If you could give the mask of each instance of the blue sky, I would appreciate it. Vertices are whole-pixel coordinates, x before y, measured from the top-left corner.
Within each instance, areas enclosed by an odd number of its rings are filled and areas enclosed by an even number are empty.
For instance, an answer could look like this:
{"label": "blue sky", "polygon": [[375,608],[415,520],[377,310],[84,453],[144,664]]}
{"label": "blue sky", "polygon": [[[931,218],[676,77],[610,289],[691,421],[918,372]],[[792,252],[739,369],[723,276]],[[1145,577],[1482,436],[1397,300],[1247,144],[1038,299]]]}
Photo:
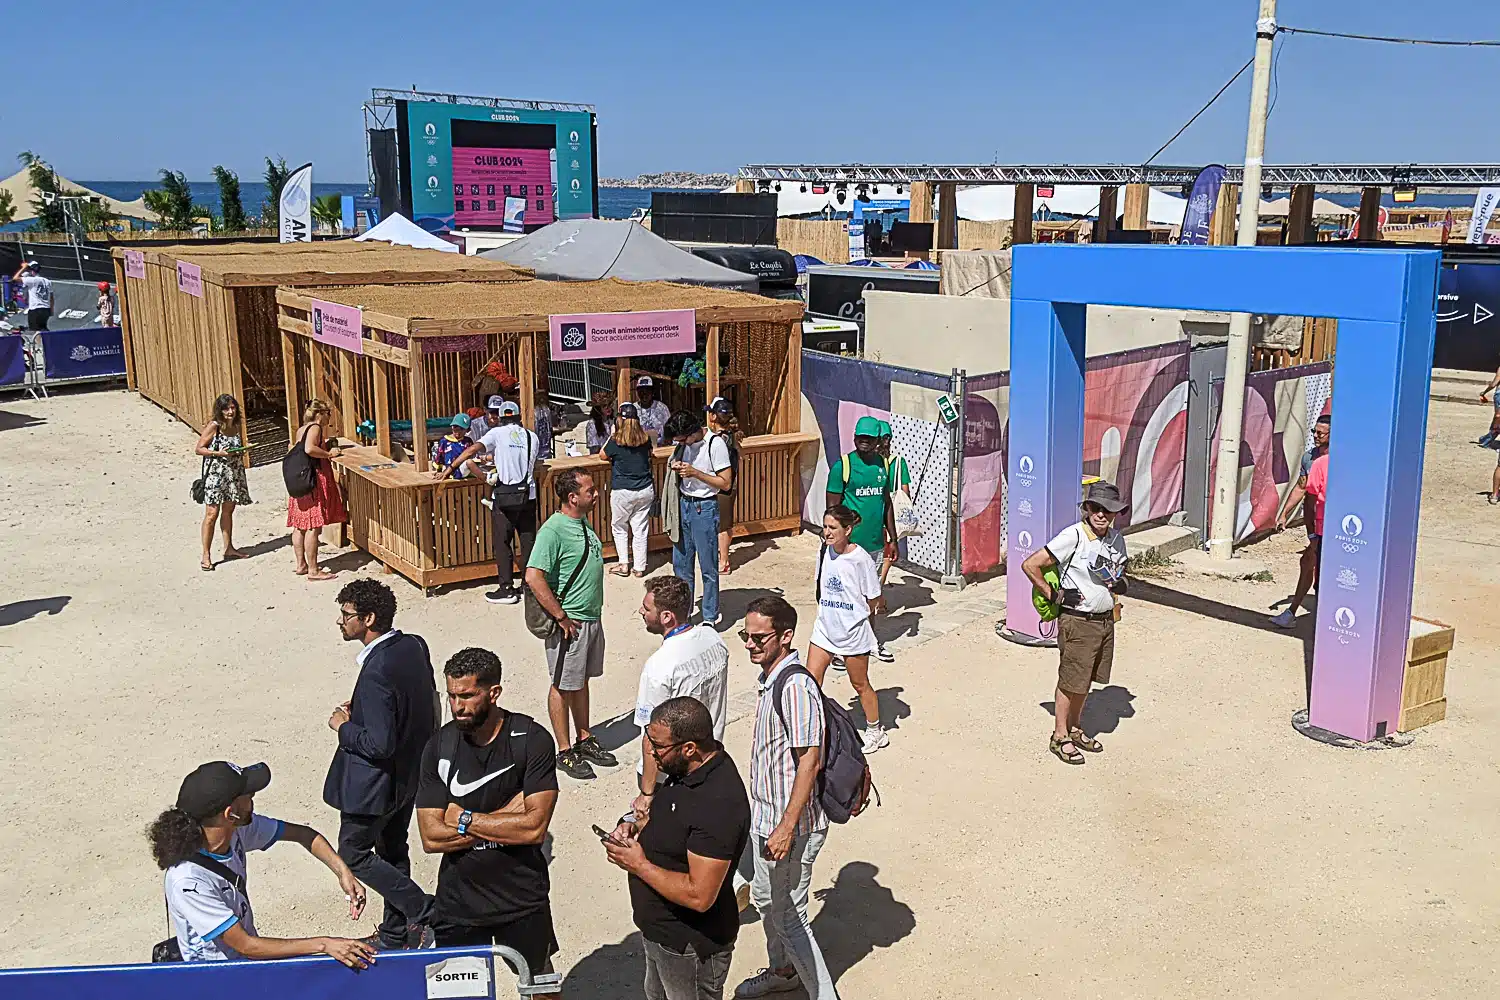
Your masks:
{"label": "blue sky", "polygon": [[[315,162],[319,180],[353,181],[365,176],[360,106],[373,86],[593,103],[598,107],[601,173],[617,176],[667,169],[731,170],[746,162],[1140,162],[1173,132],[1252,54],[1256,0],[1085,0],[789,4],[545,2],[261,2],[20,4],[5,16],[13,53],[33,68],[14,75],[0,118],[0,168],[7,172],[19,150],[32,149],[75,179],[141,179],[167,166],[200,180],[219,162],[255,179],[266,153]],[[1267,159],[1273,162],[1463,162],[1500,160],[1500,135],[1492,111],[1500,67],[1500,49],[1430,49],[1281,36],[1278,99],[1269,128]],[[1379,34],[1500,38],[1500,0],[1282,0],[1282,24]],[[1191,164],[1242,159],[1249,72],[1161,160]]]}

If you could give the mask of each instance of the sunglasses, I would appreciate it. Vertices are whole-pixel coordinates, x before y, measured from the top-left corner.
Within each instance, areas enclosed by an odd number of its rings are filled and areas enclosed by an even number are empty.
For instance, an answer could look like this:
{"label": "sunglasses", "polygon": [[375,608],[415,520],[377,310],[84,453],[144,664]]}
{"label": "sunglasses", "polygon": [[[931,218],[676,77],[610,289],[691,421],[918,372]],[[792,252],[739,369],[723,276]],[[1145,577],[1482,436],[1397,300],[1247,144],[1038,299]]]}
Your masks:
{"label": "sunglasses", "polygon": [[740,630],[738,635],[742,642],[752,644],[758,647],[763,645],[777,634],[776,632],[756,633],[752,633],[746,630]]}

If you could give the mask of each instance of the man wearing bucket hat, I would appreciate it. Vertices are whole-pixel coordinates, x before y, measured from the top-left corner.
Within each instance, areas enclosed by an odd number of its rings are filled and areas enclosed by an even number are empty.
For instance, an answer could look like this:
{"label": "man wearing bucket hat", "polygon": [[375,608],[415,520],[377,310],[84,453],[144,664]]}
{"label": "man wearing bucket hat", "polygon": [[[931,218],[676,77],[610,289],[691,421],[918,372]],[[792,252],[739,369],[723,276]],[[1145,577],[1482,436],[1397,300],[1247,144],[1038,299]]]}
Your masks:
{"label": "man wearing bucket hat", "polygon": [[[1084,752],[1099,753],[1104,746],[1081,730],[1082,711],[1092,684],[1109,682],[1112,664],[1115,624],[1120,610],[1115,596],[1125,591],[1126,546],[1114,525],[1116,515],[1126,507],[1115,484],[1101,481],[1090,484],[1080,505],[1081,519],[1062,530],[1044,547],[1025,559],[1021,569],[1046,601],[1060,607],[1057,622],[1059,672],[1055,695],[1054,730],[1048,749],[1066,764],[1084,764]],[[1057,585],[1046,579],[1047,571],[1056,566]]]}
{"label": "man wearing bucket hat", "polygon": [[270,784],[270,768],[263,763],[242,767],[223,760],[202,764],[183,780],[174,806],[162,812],[146,831],[155,861],[163,871],[167,911],[176,939],[157,946],[168,950],[162,959],[192,961],[282,958],[326,954],[352,968],[363,969],[375,961],[375,949],[368,941],[326,937],[287,939],[261,937],[257,933],[246,883],[246,852],[265,850],[283,839],[300,844],[334,873],[347,901],[350,920],[358,920],[365,906],[366,891],[324,836],[309,827],[274,819],[254,812],[254,796]]}

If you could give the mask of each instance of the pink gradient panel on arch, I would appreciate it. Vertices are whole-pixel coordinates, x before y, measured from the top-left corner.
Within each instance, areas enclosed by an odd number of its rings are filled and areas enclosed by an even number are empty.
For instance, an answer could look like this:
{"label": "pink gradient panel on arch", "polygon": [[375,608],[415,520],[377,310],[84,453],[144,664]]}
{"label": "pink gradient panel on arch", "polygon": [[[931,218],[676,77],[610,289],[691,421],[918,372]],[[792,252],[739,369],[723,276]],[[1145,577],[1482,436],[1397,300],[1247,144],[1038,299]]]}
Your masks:
{"label": "pink gradient panel on arch", "polygon": [[463,147],[455,146],[453,150],[454,212],[456,226],[500,227],[504,225],[505,197],[522,197],[526,203],[524,222],[527,226],[551,223],[554,219],[550,151],[542,149]]}

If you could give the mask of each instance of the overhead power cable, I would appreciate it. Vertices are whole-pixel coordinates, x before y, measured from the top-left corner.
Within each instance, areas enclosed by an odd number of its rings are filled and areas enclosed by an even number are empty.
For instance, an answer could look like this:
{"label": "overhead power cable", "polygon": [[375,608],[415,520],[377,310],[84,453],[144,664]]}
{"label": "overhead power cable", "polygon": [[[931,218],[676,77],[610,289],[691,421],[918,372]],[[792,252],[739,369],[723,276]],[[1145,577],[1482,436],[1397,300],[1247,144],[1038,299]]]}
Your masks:
{"label": "overhead power cable", "polygon": [[1300,28],[1280,25],[1277,32],[1289,34],[1304,34],[1324,37],[1384,43],[1424,46],[1455,47],[1500,47],[1500,40],[1427,39],[1391,36],[1381,36]]}

